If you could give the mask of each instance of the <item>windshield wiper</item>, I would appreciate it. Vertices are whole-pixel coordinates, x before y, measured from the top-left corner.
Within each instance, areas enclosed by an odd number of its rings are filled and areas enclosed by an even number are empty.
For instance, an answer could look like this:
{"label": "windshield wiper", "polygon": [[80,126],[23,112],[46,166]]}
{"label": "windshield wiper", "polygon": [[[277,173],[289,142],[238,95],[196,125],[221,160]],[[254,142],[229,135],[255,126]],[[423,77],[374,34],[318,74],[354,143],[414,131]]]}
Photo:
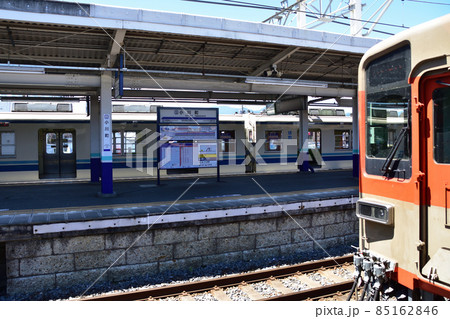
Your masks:
{"label": "windshield wiper", "polygon": [[394,142],[393,146],[390,151],[381,169],[381,171],[388,172],[390,172],[394,169],[390,166],[406,134],[409,129],[410,128],[406,126],[401,129],[401,130],[400,134],[399,134]]}

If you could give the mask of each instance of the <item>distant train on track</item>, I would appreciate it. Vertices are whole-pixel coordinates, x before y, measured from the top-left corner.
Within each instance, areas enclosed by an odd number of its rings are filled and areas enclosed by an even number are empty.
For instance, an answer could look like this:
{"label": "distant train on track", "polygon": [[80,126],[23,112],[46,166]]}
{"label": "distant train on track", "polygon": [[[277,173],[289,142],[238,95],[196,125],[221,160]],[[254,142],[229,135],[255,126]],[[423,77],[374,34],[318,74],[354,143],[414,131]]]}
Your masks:
{"label": "distant train on track", "polygon": [[359,77],[360,183],[360,198],[357,204],[357,214],[360,220],[360,253],[355,256],[356,269],[364,272],[365,292],[369,299],[379,299],[387,281],[393,280],[409,289],[409,296],[411,300],[421,299],[430,300],[450,297],[450,53],[450,14],[443,17],[405,31],[376,45],[365,54],[360,64]]}
{"label": "distant train on track", "polygon": [[[90,166],[90,130],[89,117],[85,106],[80,108],[79,103],[59,102],[36,102],[19,101],[15,102],[4,102],[0,108],[0,182],[3,174],[10,174],[27,171],[33,175],[34,179],[43,178],[60,178],[80,176],[80,170],[88,170]],[[253,135],[255,142],[265,140],[259,146],[256,167],[256,171],[268,171],[281,165],[294,169],[300,146],[298,142],[299,115],[273,115],[234,114],[219,116],[219,140],[220,164],[244,173],[246,152],[245,141],[249,137],[244,124],[249,117],[255,125]],[[314,166],[326,169],[352,169],[352,117],[348,109],[343,108],[319,105],[309,107],[309,133],[308,147],[316,151],[311,158]],[[122,171],[121,176],[126,176],[125,169],[136,167],[136,157],[142,156],[136,146],[147,136],[156,130],[157,115],[155,106],[143,103],[120,104],[114,103],[113,108],[113,136],[112,140],[113,150],[113,165],[116,172]],[[144,167],[156,167],[157,155],[145,153]],[[130,155],[133,161],[130,166]]]}

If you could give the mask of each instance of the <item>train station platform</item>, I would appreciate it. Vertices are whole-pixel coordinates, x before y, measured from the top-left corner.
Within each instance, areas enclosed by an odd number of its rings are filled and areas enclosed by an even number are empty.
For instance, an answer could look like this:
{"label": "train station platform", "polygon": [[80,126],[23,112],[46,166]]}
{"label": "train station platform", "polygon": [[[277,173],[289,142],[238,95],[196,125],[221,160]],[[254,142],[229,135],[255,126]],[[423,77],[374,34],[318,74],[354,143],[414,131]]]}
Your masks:
{"label": "train station platform", "polygon": [[357,181],[349,170],[320,171],[313,174],[304,172],[267,173],[232,175],[222,176],[219,182],[215,177],[179,176],[163,179],[158,186],[155,178],[116,180],[115,188],[116,197],[104,197],[98,192],[100,184],[81,180],[44,180],[40,182],[4,184],[0,184],[0,243],[14,240],[33,239],[35,235],[66,233],[79,234],[94,231],[104,232],[112,229],[119,231],[130,228],[151,227],[157,225],[165,227],[188,223],[226,223],[257,218],[264,218],[270,215],[283,216],[287,211],[322,210],[345,206],[353,207],[359,195]]}
{"label": "train station platform", "polygon": [[342,170],[340,171],[324,171],[313,174],[303,173],[286,173],[239,175],[222,177],[220,182],[211,177],[200,178],[188,177],[162,180],[158,187],[155,179],[121,180],[115,182],[116,197],[108,198],[98,197],[98,184],[85,181],[69,182],[48,182],[25,184],[0,185],[0,225],[13,225],[58,223],[102,219],[138,217],[153,215],[158,216],[162,213],[178,213],[200,211],[214,211],[226,209],[248,207],[257,207],[315,200],[316,201],[342,197],[358,197],[357,180],[353,178],[351,171]]}

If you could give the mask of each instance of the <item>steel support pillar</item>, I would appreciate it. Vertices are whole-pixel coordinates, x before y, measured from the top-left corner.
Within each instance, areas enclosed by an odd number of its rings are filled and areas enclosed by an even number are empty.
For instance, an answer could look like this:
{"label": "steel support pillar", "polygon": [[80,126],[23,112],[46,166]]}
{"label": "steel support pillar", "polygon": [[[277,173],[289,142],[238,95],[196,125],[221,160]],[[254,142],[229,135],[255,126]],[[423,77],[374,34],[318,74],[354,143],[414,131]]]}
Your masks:
{"label": "steel support pillar", "polygon": [[101,76],[100,101],[100,134],[101,156],[101,191],[100,195],[108,197],[116,195],[113,191],[113,170],[112,147],[112,100],[111,96],[112,80],[111,72],[103,72]]}
{"label": "steel support pillar", "polygon": [[298,167],[300,171],[308,171],[309,167],[310,167],[309,163],[308,144],[308,108],[299,111],[299,150],[298,163]]}
{"label": "steel support pillar", "polygon": [[89,97],[90,105],[90,170],[91,182],[99,182],[101,175],[101,161],[100,138],[100,107],[98,98],[97,94]]}

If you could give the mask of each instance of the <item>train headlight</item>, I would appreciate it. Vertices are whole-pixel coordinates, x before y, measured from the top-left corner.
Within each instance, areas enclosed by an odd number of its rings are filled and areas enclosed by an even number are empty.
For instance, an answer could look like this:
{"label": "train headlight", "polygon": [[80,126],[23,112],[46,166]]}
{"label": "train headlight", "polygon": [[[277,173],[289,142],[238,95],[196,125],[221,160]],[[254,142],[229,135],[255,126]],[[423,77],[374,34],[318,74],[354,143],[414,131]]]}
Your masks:
{"label": "train headlight", "polygon": [[365,219],[384,224],[389,225],[393,225],[394,206],[391,204],[384,203],[372,200],[362,199],[357,201],[357,207],[356,213],[359,218]]}

